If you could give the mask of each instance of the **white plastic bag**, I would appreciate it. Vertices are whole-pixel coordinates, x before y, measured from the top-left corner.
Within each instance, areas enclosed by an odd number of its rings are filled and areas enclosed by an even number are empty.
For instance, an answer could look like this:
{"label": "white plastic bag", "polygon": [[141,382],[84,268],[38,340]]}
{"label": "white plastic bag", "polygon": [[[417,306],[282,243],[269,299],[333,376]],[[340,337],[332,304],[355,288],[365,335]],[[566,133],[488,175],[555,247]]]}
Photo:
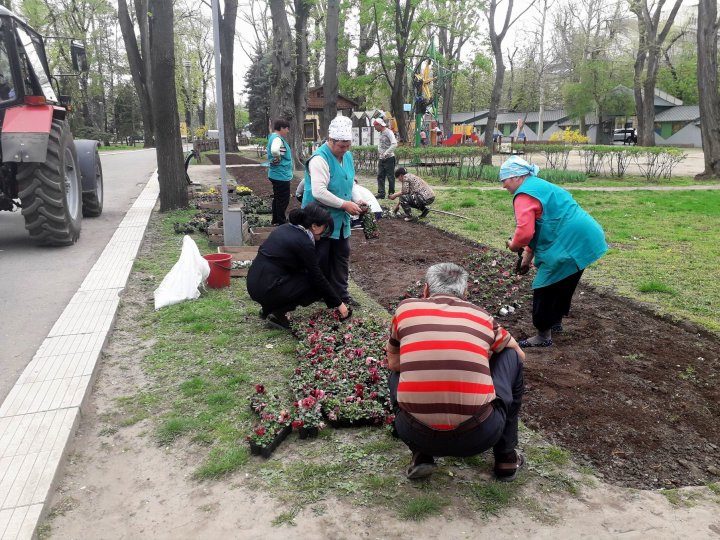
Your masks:
{"label": "white plastic bag", "polygon": [[183,246],[179,259],[154,292],[155,308],[156,310],[166,306],[178,303],[188,299],[197,299],[200,295],[199,286],[208,276],[210,272],[209,262],[202,257],[196,244],[190,236],[185,235],[183,239]]}

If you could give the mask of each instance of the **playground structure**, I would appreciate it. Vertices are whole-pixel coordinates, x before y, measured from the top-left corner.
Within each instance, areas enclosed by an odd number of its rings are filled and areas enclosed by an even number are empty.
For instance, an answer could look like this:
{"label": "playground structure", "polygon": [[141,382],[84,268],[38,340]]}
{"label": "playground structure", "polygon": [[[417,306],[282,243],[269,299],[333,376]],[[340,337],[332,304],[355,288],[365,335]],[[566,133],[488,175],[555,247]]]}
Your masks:
{"label": "playground structure", "polygon": [[415,134],[415,146],[419,147],[425,144],[433,145],[437,144],[438,126],[439,99],[447,80],[451,75],[451,71],[441,65],[433,42],[431,42],[424,56],[418,63],[413,72],[413,87],[415,91],[415,100],[413,106],[415,119],[411,126]]}

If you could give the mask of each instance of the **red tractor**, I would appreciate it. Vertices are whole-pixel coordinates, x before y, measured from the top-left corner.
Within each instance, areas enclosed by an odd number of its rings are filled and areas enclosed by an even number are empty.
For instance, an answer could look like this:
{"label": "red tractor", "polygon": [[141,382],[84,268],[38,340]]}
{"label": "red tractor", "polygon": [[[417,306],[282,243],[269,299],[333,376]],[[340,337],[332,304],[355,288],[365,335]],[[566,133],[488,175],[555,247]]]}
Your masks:
{"label": "red tractor", "polygon": [[[67,121],[69,98],[56,94],[57,80],[50,75],[43,38],[13,13],[0,5],[0,210],[12,211],[20,209],[31,237],[45,245],[71,245],[79,238],[83,216],[96,217],[103,212],[103,180],[97,140],[74,140]],[[73,62],[76,69],[87,69],[84,47],[73,42],[71,46]]]}

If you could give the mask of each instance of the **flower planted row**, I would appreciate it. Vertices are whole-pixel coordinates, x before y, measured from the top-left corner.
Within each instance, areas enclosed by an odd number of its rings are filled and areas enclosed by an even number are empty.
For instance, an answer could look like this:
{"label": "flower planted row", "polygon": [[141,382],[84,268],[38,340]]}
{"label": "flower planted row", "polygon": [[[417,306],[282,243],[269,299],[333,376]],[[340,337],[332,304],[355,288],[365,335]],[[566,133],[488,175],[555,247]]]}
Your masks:
{"label": "flower planted row", "polygon": [[[459,263],[468,273],[468,290],[467,299],[471,302],[484,309],[494,316],[500,317],[513,313],[529,301],[529,284],[532,279],[532,273],[525,276],[515,274],[515,266],[517,262],[517,255],[508,251],[501,252],[486,246],[480,246]],[[405,291],[403,298],[419,297],[422,293],[422,282],[417,282]]]}
{"label": "flower planted row", "polygon": [[260,417],[260,422],[248,437],[253,452],[267,457],[287,435],[292,427],[297,430],[301,439],[316,436],[326,422],[335,427],[392,424],[394,418],[390,404],[384,348],[387,337],[386,323],[370,319],[357,318],[340,321],[336,313],[324,310],[294,325],[294,331],[300,340],[298,347],[298,364],[290,381],[290,389],[296,401],[284,408],[279,397],[266,395],[263,385],[257,385],[255,395],[251,397],[251,407]]}

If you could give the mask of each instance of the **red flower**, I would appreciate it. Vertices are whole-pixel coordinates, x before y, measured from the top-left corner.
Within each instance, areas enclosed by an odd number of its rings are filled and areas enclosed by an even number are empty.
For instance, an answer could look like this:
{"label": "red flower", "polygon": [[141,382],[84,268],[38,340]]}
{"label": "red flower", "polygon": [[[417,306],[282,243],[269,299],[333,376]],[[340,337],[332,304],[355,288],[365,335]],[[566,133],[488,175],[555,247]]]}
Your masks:
{"label": "red flower", "polygon": [[298,429],[302,427],[303,427],[304,423],[302,420],[294,420],[292,423],[292,428],[294,429]]}
{"label": "red flower", "polygon": [[315,398],[311,396],[308,396],[302,400],[302,406],[307,409],[311,408],[316,402]]}
{"label": "red flower", "polygon": [[256,393],[261,394],[265,393],[265,389],[264,385],[260,384],[256,384],[255,387]]}
{"label": "red flower", "polygon": [[369,397],[374,400],[375,399],[378,397],[378,393],[374,391],[372,392],[371,392]]}
{"label": "red flower", "polygon": [[256,435],[261,436],[265,435],[267,431],[265,427],[263,426],[259,426],[254,429]]}

